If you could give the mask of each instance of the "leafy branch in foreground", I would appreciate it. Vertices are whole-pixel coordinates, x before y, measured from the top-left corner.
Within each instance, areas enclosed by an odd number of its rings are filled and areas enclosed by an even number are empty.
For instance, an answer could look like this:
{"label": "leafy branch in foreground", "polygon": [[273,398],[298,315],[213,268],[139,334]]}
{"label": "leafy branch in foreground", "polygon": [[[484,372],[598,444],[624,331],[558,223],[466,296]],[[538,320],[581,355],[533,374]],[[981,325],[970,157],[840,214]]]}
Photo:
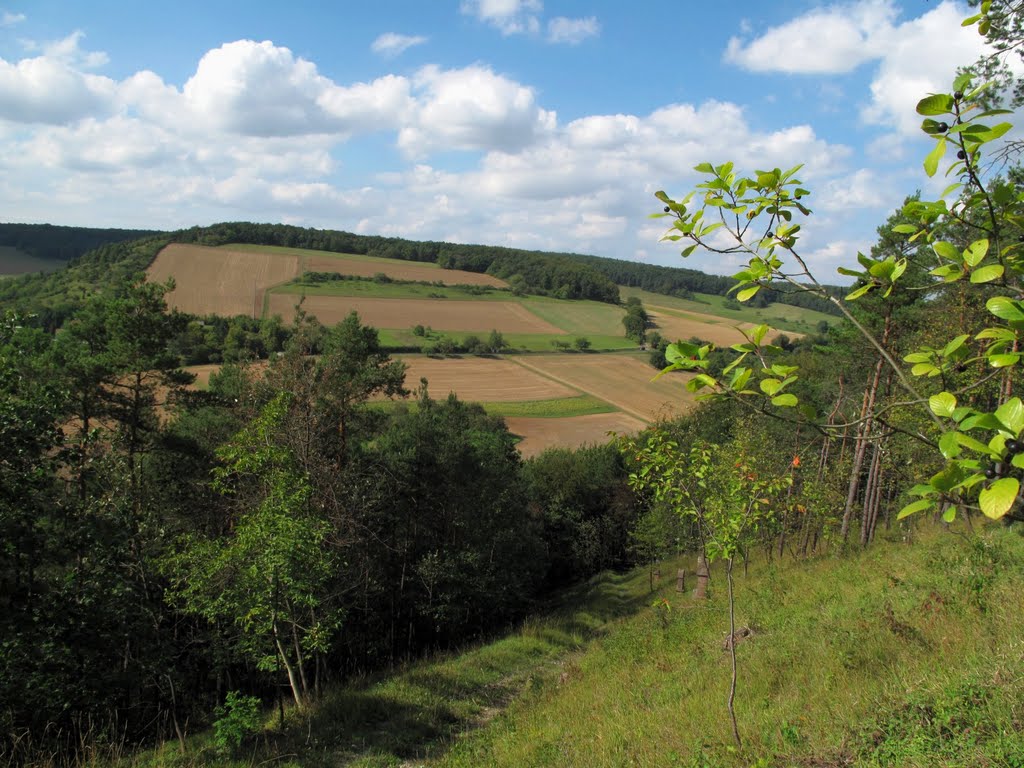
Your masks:
{"label": "leafy branch in foreground", "polygon": [[[955,179],[935,201],[908,201],[893,231],[932,261],[922,278],[913,277],[905,251],[876,258],[857,253],[857,266],[839,268],[839,273],[857,279],[844,300],[833,296],[816,278],[798,247],[802,220],[812,214],[803,201],[811,194],[796,177],[801,168],[760,170],[747,177],[736,172],[732,163],[698,165],[695,169],[707,179],[679,201],[657,191],[665,209],[652,216],[672,218],[672,226],[663,239],[689,242],[682,252],[684,258],[700,248],[719,254],[743,254],[747,267],[734,275],[736,298],[741,302],[780,282],[831,301],[880,356],[908,396],[896,410],[916,410],[930,420],[931,428],[912,435],[942,454],[944,469],[908,491],[919,499],[904,507],[898,517],[938,508],[950,522],[961,508],[978,508],[990,518],[1001,518],[1019,505],[1024,457],[1024,404],[1011,394],[1012,379],[1022,362],[1021,335],[1024,330],[1024,192],[998,180],[986,187],[982,170],[983,152],[1011,129],[1010,123],[991,121],[1006,112],[980,105],[989,83],[972,88],[968,73],[954,80],[952,92],[928,95],[917,104],[924,133],[936,140],[923,165],[928,177],[935,176],[944,160],[955,151],[944,173]],[[802,404],[791,390],[799,375],[798,367],[771,362],[776,349],[765,343],[766,325],[744,332],[747,341],[732,346],[734,357],[717,378],[707,370],[712,345],[672,344],[666,351],[667,369],[696,372],[686,386],[704,398],[731,398],[761,412],[778,414],[780,409],[797,409],[797,419],[825,431],[834,426],[818,424],[813,408]],[[976,333],[960,333],[939,347],[919,347],[899,361],[849,304],[871,294],[890,301],[896,288],[937,294],[957,282],[980,294],[987,312],[987,327]],[[971,391],[994,378],[1003,380],[997,399],[985,401]],[[950,392],[947,374],[976,371],[965,386]],[[939,376],[944,389],[930,392]]]}

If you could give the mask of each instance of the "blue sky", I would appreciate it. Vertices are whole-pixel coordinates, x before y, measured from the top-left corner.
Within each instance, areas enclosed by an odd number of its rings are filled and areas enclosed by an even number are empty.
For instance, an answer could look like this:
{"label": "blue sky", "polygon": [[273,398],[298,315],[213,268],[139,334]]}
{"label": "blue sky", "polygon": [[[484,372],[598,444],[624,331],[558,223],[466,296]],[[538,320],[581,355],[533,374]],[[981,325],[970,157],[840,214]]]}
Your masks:
{"label": "blue sky", "polygon": [[[913,105],[924,92],[945,90],[958,65],[973,61],[982,50],[976,31],[959,27],[968,10],[962,3],[865,0],[833,4],[786,0],[769,3],[638,3],[541,0],[380,0],[372,2],[79,2],[0,0],[0,214],[2,220],[100,226],[172,228],[230,220],[284,222],[367,233],[580,252],[666,264],[680,264],[675,247],[657,242],[663,226],[646,215],[657,208],[655,189],[681,195],[695,183],[694,164],[732,160],[745,169],[807,163],[802,178],[812,190],[814,215],[805,227],[804,251],[823,280],[873,242],[875,228],[906,195],[927,184],[920,167],[929,142],[917,134]],[[694,255],[686,266],[727,274],[738,265],[720,257]]]}

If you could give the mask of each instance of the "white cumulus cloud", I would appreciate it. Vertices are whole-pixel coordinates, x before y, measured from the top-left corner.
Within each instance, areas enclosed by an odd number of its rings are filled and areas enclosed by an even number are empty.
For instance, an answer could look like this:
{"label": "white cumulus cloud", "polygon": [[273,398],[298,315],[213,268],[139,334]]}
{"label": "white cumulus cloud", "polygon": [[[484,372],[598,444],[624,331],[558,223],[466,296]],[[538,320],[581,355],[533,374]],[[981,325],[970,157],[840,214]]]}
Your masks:
{"label": "white cumulus cloud", "polygon": [[415,78],[415,105],[409,120],[399,132],[398,143],[401,148],[413,156],[446,149],[477,150],[500,149],[514,151],[534,143],[540,135],[554,128],[556,121],[554,113],[544,110],[538,105],[533,89],[511,80],[482,66],[473,66],[452,70],[442,70],[434,65],[422,69]]}
{"label": "white cumulus cloud", "polygon": [[541,29],[538,14],[544,9],[541,0],[464,0],[460,6],[462,13],[474,16],[481,21],[495,27],[505,35],[528,33],[535,34]]}
{"label": "white cumulus cloud", "polygon": [[726,60],[753,71],[813,74],[835,74],[848,72],[883,53],[896,13],[891,0],[864,0],[858,3],[820,8],[771,29],[747,43],[737,36],[730,39],[725,54]]}

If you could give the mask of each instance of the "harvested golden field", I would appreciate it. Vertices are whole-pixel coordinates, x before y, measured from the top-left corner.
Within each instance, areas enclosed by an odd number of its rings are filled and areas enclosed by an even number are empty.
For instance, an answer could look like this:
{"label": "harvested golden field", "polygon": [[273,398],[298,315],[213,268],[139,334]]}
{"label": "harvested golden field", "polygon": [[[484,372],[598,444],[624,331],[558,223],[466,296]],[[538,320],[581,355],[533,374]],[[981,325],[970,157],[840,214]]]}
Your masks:
{"label": "harvested golden field", "polygon": [[548,448],[577,448],[584,445],[605,443],[610,439],[607,432],[634,434],[642,430],[646,425],[643,421],[624,413],[608,413],[562,418],[507,417],[505,420],[511,432],[523,438],[517,447],[525,459],[538,455]]}
{"label": "harvested golden field", "polygon": [[[723,347],[744,342],[744,336],[735,328],[737,326],[747,329],[754,325],[697,313],[677,312],[660,307],[650,306],[646,308],[654,326],[652,329],[672,341],[687,341],[693,336]],[[775,333],[768,333],[770,338]]]}
{"label": "harvested golden field", "polygon": [[520,366],[508,359],[475,357],[437,359],[420,355],[398,356],[408,367],[406,375],[406,386],[413,390],[421,378],[427,378],[431,397],[437,399],[445,398],[449,392],[455,392],[462,400],[482,402],[510,402],[543,400],[577,396],[578,391]]}
{"label": "harvested golden field", "polygon": [[[516,302],[506,301],[458,301],[438,299],[389,299],[316,295],[306,296],[303,309],[326,325],[333,325],[345,319],[352,310],[358,312],[362,322],[378,328],[405,329],[421,324],[439,331],[485,333],[493,329],[508,333],[563,334],[562,330],[541,319]],[[290,317],[300,297],[294,294],[272,293],[269,297],[269,314],[279,314],[283,317]]]}
{"label": "harvested golden field", "polygon": [[646,357],[632,354],[603,354],[599,355],[563,354],[553,355],[520,356],[513,359],[517,364],[526,369],[550,377],[556,381],[590,394],[615,406],[628,414],[647,422],[688,410],[695,398],[683,386],[690,374],[678,373],[666,375],[655,381],[651,380],[658,372],[647,364]]}
{"label": "harvested golden field", "polygon": [[[171,244],[162,250],[147,271],[147,280],[160,283],[171,277],[175,278],[176,288],[166,296],[169,307],[195,314],[241,315],[257,316],[261,315],[266,289],[298,276],[300,260],[297,256],[266,253],[255,251],[237,251],[193,245]],[[290,305],[282,315],[289,319],[292,314]]]}

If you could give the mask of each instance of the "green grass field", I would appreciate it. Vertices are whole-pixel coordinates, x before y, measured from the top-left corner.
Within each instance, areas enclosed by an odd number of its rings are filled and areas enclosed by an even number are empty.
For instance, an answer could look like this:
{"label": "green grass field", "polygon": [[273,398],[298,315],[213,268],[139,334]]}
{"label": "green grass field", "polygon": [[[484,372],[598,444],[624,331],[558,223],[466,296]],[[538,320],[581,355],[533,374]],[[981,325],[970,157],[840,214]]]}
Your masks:
{"label": "green grass field", "polygon": [[269,289],[267,293],[279,293],[299,295],[321,295],[332,296],[400,299],[404,298],[475,301],[508,301],[516,299],[509,291],[497,289],[488,290],[483,293],[452,286],[438,286],[413,283],[381,282],[370,280],[341,280],[319,283],[292,282]]}
{"label": "green grass field", "polygon": [[728,297],[706,294],[695,294],[699,301],[685,299],[654,293],[631,287],[620,287],[620,294],[623,300],[632,296],[639,297],[645,306],[659,306],[679,311],[715,315],[731,321],[748,322],[758,324],[765,323],[781,330],[807,334],[816,332],[816,325],[823,320],[830,324],[838,323],[840,318],[813,310],[777,303],[764,309],[744,308],[740,310],[731,309],[725,306]]}
{"label": "green grass field", "polygon": [[615,336],[623,336],[625,331],[622,321],[626,311],[621,307],[606,303],[593,301],[571,301],[538,297],[528,297],[521,299],[522,305],[544,320],[564,330],[574,336],[600,337]]}
{"label": "green grass field", "polygon": [[[994,524],[980,536],[925,524],[911,545],[904,531],[894,530],[868,551],[804,561],[752,562],[747,576],[737,567],[737,625],[751,627],[753,634],[737,646],[739,673],[737,712],[743,747],[734,747],[726,707],[730,663],[722,645],[729,624],[721,564],[712,569],[712,600],[698,604],[666,578],[650,593],[647,570],[602,575],[562,595],[537,616],[508,635],[455,654],[413,664],[390,675],[335,688],[310,713],[289,712],[282,730],[268,711],[266,731],[237,761],[216,764],[242,766],[425,766],[429,768],[663,766],[686,768],[782,767],[1016,768],[1024,763],[1024,618],[1018,589],[1024,576],[1024,536]],[[213,765],[209,733],[190,738],[186,757],[171,743],[132,761],[133,765]],[[661,564],[663,575],[692,564],[687,558]]]}
{"label": "green grass field", "polygon": [[[564,418],[587,415],[617,412],[617,408],[604,401],[589,395],[545,400],[509,402],[483,402],[479,403],[489,414],[504,417],[552,418]],[[375,401],[369,405],[378,410],[389,411],[396,408],[416,408],[416,400],[397,400]]]}

